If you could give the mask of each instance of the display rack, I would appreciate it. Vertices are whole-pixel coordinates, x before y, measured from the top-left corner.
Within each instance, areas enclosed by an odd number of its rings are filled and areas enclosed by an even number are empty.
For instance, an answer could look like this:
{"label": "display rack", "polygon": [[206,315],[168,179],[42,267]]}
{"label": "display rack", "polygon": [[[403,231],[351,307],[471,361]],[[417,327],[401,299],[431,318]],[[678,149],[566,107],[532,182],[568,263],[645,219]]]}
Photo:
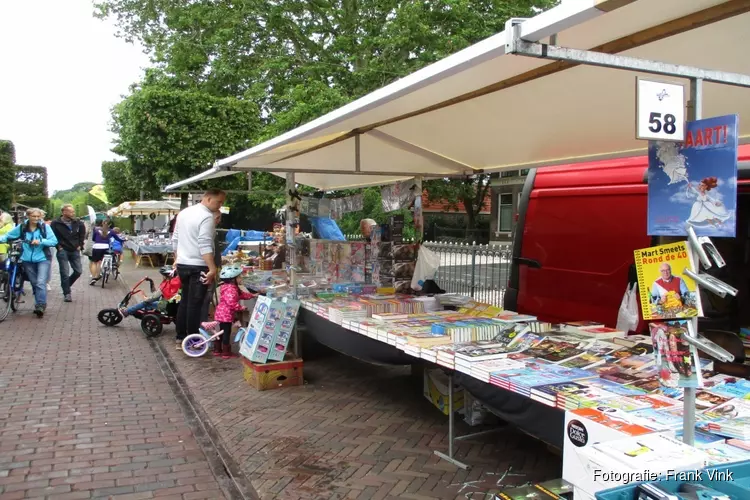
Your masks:
{"label": "display rack", "polygon": [[[709,269],[715,265],[720,268],[725,266],[725,262],[721,255],[708,237],[698,237],[692,225],[687,224],[686,228],[688,235],[688,248],[691,253],[696,270],[686,269],[684,273],[696,282],[696,293],[700,294],[701,287],[723,298],[727,293],[736,297],[737,289],[709,275],[700,273],[700,268]],[[699,337],[698,317],[689,320],[687,339],[692,346],[722,361],[730,362],[734,360],[734,356],[718,345],[705,341]],[[696,420],[695,411],[696,388],[684,388],[683,423],[683,441],[687,444],[694,445]]]}

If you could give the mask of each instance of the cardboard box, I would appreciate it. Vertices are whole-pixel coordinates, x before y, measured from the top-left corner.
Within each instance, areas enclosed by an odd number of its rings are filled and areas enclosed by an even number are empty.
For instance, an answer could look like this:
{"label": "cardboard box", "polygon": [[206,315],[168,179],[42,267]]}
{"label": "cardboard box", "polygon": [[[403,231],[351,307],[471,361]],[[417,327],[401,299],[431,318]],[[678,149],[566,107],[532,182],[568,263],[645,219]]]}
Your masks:
{"label": "cardboard box", "polygon": [[[429,401],[445,415],[449,415],[448,386],[448,378],[442,370],[438,369],[424,370],[424,396]],[[453,407],[454,411],[462,410],[464,406],[464,390],[459,386],[454,384],[453,397]]]}
{"label": "cardboard box", "polygon": [[244,378],[249,385],[260,391],[284,387],[298,386],[303,385],[303,359],[288,359],[284,361],[265,363],[266,364],[254,363],[243,357],[243,362]]}
{"label": "cardboard box", "polygon": [[587,408],[570,411],[566,411],[564,432],[563,459],[563,471],[562,478],[572,484],[578,489],[591,494],[599,490],[592,491],[593,481],[590,471],[586,468],[590,461],[588,456],[583,454],[596,444],[602,442],[614,441],[628,437],[652,434],[654,430],[633,422],[625,412],[618,410],[606,413],[594,408]]}

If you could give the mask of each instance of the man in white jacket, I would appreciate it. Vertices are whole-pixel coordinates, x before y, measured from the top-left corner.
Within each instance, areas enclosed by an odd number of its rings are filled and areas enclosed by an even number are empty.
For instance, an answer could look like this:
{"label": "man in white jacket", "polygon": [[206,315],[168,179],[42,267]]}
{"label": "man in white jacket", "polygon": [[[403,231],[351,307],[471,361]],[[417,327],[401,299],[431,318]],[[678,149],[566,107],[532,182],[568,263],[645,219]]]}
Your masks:
{"label": "man in white jacket", "polygon": [[214,234],[215,230],[214,213],[218,211],[226,200],[226,195],[222,190],[210,189],[204,193],[201,203],[189,207],[178,214],[172,241],[176,257],[177,272],[182,283],[181,299],[176,320],[176,346],[180,350],[182,341],[187,335],[199,332],[202,308],[208,288],[215,278],[217,271],[214,254]]}

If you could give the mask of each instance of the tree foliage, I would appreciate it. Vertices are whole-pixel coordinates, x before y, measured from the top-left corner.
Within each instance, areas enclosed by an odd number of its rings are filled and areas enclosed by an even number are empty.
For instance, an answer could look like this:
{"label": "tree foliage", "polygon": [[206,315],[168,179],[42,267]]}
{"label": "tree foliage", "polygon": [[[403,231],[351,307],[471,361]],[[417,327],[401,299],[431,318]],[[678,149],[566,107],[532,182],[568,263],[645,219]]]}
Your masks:
{"label": "tree foliage", "polygon": [[429,201],[443,201],[457,211],[459,203],[463,204],[468,217],[468,227],[473,228],[477,227],[480,212],[485,208],[484,201],[490,191],[490,176],[485,174],[460,179],[438,179],[425,181],[423,187],[427,191]]}
{"label": "tree foliage", "polygon": [[109,203],[116,206],[127,201],[139,200],[140,191],[137,187],[138,183],[133,177],[128,161],[104,161],[101,166],[104,190]]}
{"label": "tree foliage", "polygon": [[14,193],[15,202],[30,207],[40,208],[46,210],[49,202],[48,193],[47,168],[39,166],[23,166],[17,165],[15,168]]}
{"label": "tree foliage", "polygon": [[108,206],[105,202],[89,193],[97,184],[93,182],[82,182],[76,184],[68,190],[61,190],[55,191],[50,199],[49,206],[49,215],[52,217],[58,217],[64,204],[72,204],[78,217],[87,215],[88,211],[86,206],[91,206],[98,212],[107,210]]}
{"label": "tree foliage", "polygon": [[152,195],[158,195],[159,187],[185,178],[205,170],[218,158],[225,157],[248,147],[260,128],[260,117],[257,107],[253,102],[230,97],[217,97],[198,90],[182,90],[147,84],[143,84],[134,88],[131,94],[115,107],[113,115],[114,121],[114,132],[118,135],[113,151],[129,160],[131,178],[138,189],[144,189]]}
{"label": "tree foliage", "polygon": [[4,140],[0,140],[0,209],[4,209],[9,210],[13,200],[13,191],[15,176],[15,151],[14,144],[10,141]]}
{"label": "tree foliage", "polygon": [[[115,21],[123,38],[139,41],[151,55],[154,66],[148,71],[143,85],[115,109],[116,132],[121,136],[116,150],[130,160],[134,179],[144,187],[184,178],[217,158],[288,131],[440,59],[503,30],[505,21],[512,17],[527,17],[556,4],[558,0],[220,0],[97,0],[94,14]],[[242,137],[234,135],[235,127],[228,123],[229,133],[217,126],[199,127],[204,108],[199,102],[217,102],[210,99],[230,99],[223,109],[234,115],[251,102],[256,105],[254,118],[262,117],[263,127],[244,125]],[[449,200],[462,200],[470,211],[486,185],[486,178],[478,181],[450,180],[433,182],[430,186]],[[268,205],[268,198],[250,196],[250,202]],[[167,152],[185,150],[174,158]],[[202,147],[220,140],[217,147]],[[159,98],[149,93],[158,90]]]}

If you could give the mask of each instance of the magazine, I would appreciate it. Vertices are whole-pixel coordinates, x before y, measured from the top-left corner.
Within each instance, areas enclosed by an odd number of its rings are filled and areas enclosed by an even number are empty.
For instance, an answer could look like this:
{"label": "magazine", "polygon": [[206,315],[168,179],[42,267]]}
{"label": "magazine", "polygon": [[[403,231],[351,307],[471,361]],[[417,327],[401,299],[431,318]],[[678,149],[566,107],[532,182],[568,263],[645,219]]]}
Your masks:
{"label": "magazine", "polygon": [[647,321],[659,319],[665,319],[688,318],[702,316],[700,297],[695,282],[684,274],[685,269],[696,270],[686,241],[680,242],[637,250],[634,253],[643,318]]}
{"label": "magazine", "polygon": [[659,368],[659,380],[664,387],[688,387],[695,388],[702,387],[702,377],[697,349],[685,340],[691,326],[687,320],[679,320],[654,323],[649,324],[653,344],[656,354],[656,363]]}

